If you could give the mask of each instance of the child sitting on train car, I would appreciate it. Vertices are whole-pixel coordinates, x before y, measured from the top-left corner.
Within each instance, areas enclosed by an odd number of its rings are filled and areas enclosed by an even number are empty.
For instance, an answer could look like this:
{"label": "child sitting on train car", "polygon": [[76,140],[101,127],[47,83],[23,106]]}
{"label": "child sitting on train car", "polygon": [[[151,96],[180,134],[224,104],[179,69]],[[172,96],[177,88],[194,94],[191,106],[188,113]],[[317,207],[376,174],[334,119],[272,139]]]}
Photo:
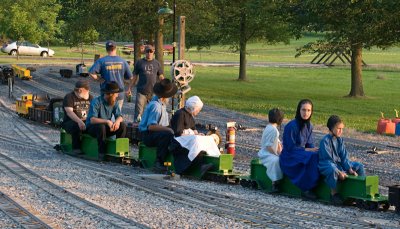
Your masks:
{"label": "child sitting on train car", "polygon": [[276,108],[269,110],[268,116],[269,122],[263,132],[261,142],[261,148],[258,154],[262,164],[267,168],[266,172],[268,177],[272,180],[272,186],[271,193],[279,192],[278,181],[282,179],[283,175],[279,162],[279,156],[282,150],[282,145],[279,139],[279,132],[277,128],[282,123],[284,116],[283,112]]}
{"label": "child sitting on train car", "polygon": [[348,154],[341,136],[343,132],[344,124],[340,117],[335,115],[329,117],[327,122],[327,126],[329,130],[329,134],[328,134],[322,139],[320,143],[319,156],[319,165],[318,165],[320,173],[325,177],[325,181],[331,190],[331,200],[333,204],[338,205],[343,204],[343,200],[337,192],[337,180],[345,180],[348,174],[356,176],[365,176],[364,169],[363,165],[358,162],[353,162],[348,159]]}
{"label": "child sitting on train car", "polygon": [[172,81],[168,79],[164,79],[154,85],[153,90],[155,95],[147,106],[143,114],[142,119],[139,125],[139,130],[142,136],[143,142],[146,146],[153,147],[157,147],[157,158],[154,167],[154,169],[160,172],[166,171],[166,167],[164,165],[165,160],[168,154],[168,148],[174,135],[174,131],[169,127],[169,119],[166,107],[169,98],[176,94],[178,89]]}

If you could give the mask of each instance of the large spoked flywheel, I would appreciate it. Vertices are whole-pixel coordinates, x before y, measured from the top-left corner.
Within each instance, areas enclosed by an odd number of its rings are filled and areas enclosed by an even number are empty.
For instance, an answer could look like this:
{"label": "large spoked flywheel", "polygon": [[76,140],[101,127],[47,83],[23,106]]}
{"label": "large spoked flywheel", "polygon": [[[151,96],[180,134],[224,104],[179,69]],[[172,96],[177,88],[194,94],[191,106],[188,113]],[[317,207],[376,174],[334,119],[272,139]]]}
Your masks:
{"label": "large spoked flywheel", "polygon": [[194,79],[194,67],[189,61],[185,60],[178,60],[172,65],[171,70],[171,74],[174,79],[181,85],[186,85]]}

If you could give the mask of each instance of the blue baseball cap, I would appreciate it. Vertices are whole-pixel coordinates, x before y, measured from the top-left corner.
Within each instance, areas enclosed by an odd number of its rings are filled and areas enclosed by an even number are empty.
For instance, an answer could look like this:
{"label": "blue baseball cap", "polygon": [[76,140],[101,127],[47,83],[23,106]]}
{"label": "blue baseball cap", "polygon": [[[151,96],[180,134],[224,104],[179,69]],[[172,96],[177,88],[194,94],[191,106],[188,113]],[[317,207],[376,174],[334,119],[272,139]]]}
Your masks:
{"label": "blue baseball cap", "polygon": [[116,43],[112,40],[108,40],[107,42],[106,40],[106,49],[111,48],[112,48],[116,47]]}

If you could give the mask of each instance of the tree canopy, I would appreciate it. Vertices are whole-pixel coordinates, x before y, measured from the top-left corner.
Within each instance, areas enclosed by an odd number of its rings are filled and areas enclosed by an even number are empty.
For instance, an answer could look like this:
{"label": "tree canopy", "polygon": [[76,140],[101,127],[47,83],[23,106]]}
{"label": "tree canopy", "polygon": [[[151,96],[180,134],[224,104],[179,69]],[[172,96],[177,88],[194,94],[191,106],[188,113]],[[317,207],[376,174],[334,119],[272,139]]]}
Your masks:
{"label": "tree canopy", "polygon": [[3,36],[13,40],[28,40],[35,43],[44,42],[50,42],[55,40],[57,35],[60,34],[60,28],[63,23],[64,22],[56,20],[58,16],[61,6],[56,0],[22,0],[18,1],[8,0],[3,0],[0,10],[0,32]]}

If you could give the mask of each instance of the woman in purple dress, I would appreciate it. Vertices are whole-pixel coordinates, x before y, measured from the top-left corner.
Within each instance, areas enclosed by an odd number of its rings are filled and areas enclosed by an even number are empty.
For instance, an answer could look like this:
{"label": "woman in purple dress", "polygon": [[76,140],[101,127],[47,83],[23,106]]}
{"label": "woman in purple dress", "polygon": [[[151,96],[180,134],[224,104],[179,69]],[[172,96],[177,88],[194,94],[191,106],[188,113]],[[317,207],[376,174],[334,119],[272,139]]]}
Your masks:
{"label": "woman in purple dress", "polygon": [[292,182],[296,186],[301,189],[303,197],[310,199],[316,199],[316,195],[310,191],[315,187],[319,178],[318,163],[318,148],[314,147],[313,127],[310,121],[313,110],[313,105],[310,99],[303,99],[298,104],[295,119],[290,121],[284,128],[283,139],[283,149],[280,158],[280,166],[283,172]]}

